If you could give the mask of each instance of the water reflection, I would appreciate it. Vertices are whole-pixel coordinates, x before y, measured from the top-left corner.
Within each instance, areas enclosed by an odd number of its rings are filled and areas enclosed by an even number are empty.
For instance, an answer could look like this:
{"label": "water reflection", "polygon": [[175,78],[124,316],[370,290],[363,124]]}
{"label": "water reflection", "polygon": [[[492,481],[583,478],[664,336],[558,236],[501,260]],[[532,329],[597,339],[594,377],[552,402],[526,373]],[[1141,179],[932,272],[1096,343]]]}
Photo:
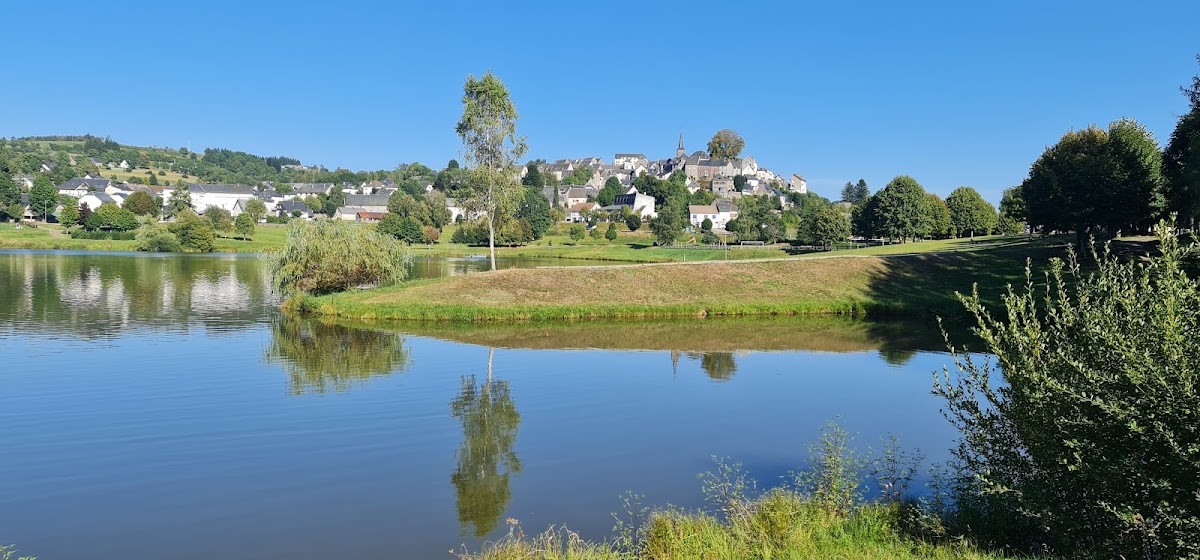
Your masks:
{"label": "water reflection", "polygon": [[461,421],[463,432],[463,441],[456,455],[457,466],[450,479],[456,491],[456,502],[460,531],[464,536],[472,526],[474,536],[483,537],[495,529],[511,498],[510,476],[521,471],[521,462],[513,450],[521,418],[513,399],[508,381],[492,379],[491,370],[493,351],[489,350],[488,377],[481,385],[473,374],[460,378],[461,392],[450,404],[451,415]]}
{"label": "water reflection", "polygon": [[0,255],[0,332],[20,332],[27,335],[69,335],[85,338],[113,338],[130,329],[147,328],[185,332],[196,322],[213,332],[240,330],[261,320],[266,310],[275,304],[260,258],[253,257],[211,256],[142,256],[30,251]]}
{"label": "water reflection", "polygon": [[317,393],[346,390],[354,384],[375,376],[402,372],[409,366],[410,354],[405,338],[397,333],[348,326],[332,322],[280,314],[271,321],[272,340],[264,355],[268,363],[282,363],[290,378],[289,387],[292,394]]}

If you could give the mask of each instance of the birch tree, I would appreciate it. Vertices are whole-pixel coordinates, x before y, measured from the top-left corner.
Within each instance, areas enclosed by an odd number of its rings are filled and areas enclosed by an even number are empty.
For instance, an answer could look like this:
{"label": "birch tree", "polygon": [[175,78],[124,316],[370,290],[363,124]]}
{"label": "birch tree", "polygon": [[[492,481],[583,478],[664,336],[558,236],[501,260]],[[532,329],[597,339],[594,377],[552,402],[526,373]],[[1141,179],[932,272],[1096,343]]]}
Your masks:
{"label": "birch tree", "polygon": [[524,137],[517,136],[516,125],[518,114],[507,89],[501,80],[489,71],[482,78],[468,77],[464,86],[462,118],[456,125],[456,132],[463,141],[463,156],[470,168],[468,186],[470,193],[466,201],[467,209],[482,215],[487,223],[489,235],[490,268],[495,271],[495,233],[497,225],[511,217],[522,191],[516,178],[518,174],[517,162],[524,154],[527,148]]}

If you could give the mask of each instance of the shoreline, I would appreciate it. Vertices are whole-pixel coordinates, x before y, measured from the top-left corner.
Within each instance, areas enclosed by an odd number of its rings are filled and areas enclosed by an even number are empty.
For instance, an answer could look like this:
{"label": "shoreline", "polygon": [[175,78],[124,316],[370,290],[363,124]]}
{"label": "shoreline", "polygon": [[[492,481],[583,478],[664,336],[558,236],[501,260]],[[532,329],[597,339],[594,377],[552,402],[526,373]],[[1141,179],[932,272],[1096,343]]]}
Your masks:
{"label": "shoreline", "polygon": [[1034,243],[1022,243],[976,251],[915,253],[887,255],[823,255],[758,259],[510,269],[405,283],[393,286],[317,296],[298,296],[282,303],[286,311],[366,321],[405,321],[438,323],[561,322],[722,317],[845,316],[873,318],[951,316],[964,312],[956,293],[970,294],[976,284],[986,304],[998,303],[1007,285],[1024,283],[1027,257],[1039,268],[1051,258],[1064,255],[1063,247]]}

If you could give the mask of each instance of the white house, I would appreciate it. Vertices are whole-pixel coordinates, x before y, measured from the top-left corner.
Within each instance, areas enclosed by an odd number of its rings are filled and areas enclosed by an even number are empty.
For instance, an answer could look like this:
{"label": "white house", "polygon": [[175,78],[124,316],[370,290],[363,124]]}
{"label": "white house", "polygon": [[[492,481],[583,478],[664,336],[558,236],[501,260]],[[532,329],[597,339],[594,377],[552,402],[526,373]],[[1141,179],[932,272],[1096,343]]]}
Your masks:
{"label": "white house", "polygon": [[119,206],[123,205],[124,199],[118,196],[112,196],[102,192],[90,192],[78,198],[78,205],[86,204],[89,209],[93,211],[97,209],[103,204],[110,203]]}
{"label": "white house", "polygon": [[806,194],[808,192],[806,180],[798,173],[793,173],[789,182],[789,190],[802,194]]}
{"label": "white house", "polygon": [[337,209],[333,218],[349,221],[359,221],[359,212],[374,213],[384,213],[388,212],[387,205],[390,197],[386,195],[345,195],[345,205]]}
{"label": "white house", "polygon": [[585,221],[585,214],[589,214],[597,208],[598,204],[594,202],[584,202],[570,206],[566,215],[566,221],[575,222],[581,222]]}
{"label": "white house", "polygon": [[620,207],[629,207],[630,210],[638,214],[644,219],[653,218],[657,216],[655,205],[656,201],[654,197],[640,193],[635,187],[631,187],[625,194],[616,196],[614,200],[614,205]]}
{"label": "white house", "polygon": [[689,205],[689,220],[692,225],[699,228],[706,219],[711,221],[714,229],[725,229],[730,220],[737,218],[737,206],[728,201],[718,201],[712,205]]}
{"label": "white house", "polygon": [[247,200],[256,198],[256,193],[251,187],[239,185],[203,184],[188,184],[192,206],[202,212],[209,207],[215,207],[222,208],[232,213],[239,200]]}
{"label": "white house", "polygon": [[465,221],[465,215],[466,213],[464,209],[460,207],[459,203],[456,199],[450,198],[446,198],[446,207],[450,214],[450,223],[456,223],[461,215]]}

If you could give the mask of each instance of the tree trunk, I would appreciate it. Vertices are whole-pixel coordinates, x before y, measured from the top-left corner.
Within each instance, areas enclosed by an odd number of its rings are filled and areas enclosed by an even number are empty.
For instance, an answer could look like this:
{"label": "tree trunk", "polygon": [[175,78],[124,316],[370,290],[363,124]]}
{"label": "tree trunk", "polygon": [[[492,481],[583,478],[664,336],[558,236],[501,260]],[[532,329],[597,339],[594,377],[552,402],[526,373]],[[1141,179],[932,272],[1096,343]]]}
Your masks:
{"label": "tree trunk", "polygon": [[488,223],[489,227],[489,241],[490,263],[490,271],[496,271],[496,262],[494,240],[495,242],[494,223],[494,219],[491,213],[489,213]]}

